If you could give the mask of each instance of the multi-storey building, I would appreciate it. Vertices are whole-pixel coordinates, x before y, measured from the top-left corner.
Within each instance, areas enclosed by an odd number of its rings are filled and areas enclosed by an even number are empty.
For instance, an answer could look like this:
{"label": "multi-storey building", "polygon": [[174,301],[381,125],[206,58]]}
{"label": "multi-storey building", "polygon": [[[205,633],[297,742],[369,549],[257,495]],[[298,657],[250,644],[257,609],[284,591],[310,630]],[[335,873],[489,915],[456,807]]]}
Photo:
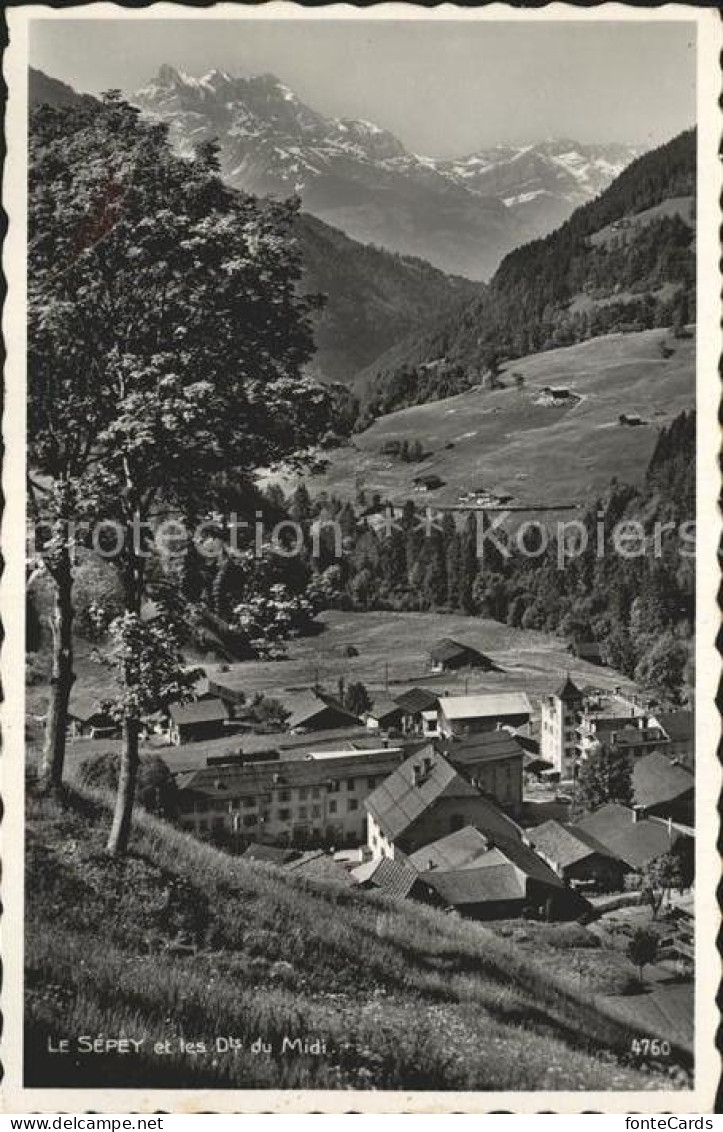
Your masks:
{"label": "multi-storey building", "polygon": [[583,695],[568,675],[555,692],[541,701],[540,755],[547,762],[551,763],[562,779],[566,780],[574,777],[576,764],[579,757],[578,727],[583,706]]}

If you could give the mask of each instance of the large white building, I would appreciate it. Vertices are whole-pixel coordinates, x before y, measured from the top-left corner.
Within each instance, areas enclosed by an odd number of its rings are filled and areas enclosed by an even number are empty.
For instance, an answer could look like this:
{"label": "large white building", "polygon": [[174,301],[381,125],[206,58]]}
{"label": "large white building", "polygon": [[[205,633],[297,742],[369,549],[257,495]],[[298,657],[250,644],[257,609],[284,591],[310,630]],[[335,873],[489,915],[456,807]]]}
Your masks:
{"label": "large white building", "polygon": [[568,675],[555,692],[541,701],[540,757],[551,764],[564,781],[574,777],[575,767],[580,754],[578,731],[583,704],[583,695]]}

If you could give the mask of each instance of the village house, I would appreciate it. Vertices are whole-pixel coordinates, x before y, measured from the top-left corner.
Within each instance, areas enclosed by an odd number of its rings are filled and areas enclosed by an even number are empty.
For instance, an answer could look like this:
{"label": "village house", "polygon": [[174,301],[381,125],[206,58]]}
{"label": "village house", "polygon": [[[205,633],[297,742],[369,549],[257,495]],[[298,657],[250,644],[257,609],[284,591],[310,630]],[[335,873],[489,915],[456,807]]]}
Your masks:
{"label": "village house", "polygon": [[366,799],[365,806],[368,816],[367,842],[373,857],[386,856],[394,858],[407,855],[424,845],[466,825],[476,825],[493,835],[521,836],[519,827],[453,767],[446,758],[429,745],[411,755]]}
{"label": "village house", "polygon": [[112,716],[110,710],[111,705],[109,701],[77,694],[71,694],[68,716],[68,728],[71,736],[97,739],[117,737],[120,733],[120,724]]}
{"label": "village house", "polygon": [[693,712],[689,710],[681,710],[672,712],[660,712],[656,711],[650,716],[649,725],[658,729],[662,742],[659,747],[672,759],[677,759],[686,766],[693,767],[694,759],[695,718]]}
{"label": "village house", "polygon": [[396,703],[402,711],[402,720],[401,725],[403,733],[407,735],[422,735],[427,733],[425,729],[425,721],[429,719],[429,714],[433,714],[436,728],[437,711],[439,699],[437,694],[427,689],[414,687],[394,697]]}
{"label": "village house", "polygon": [[504,729],[499,729],[466,738],[455,738],[439,740],[438,747],[453,766],[485,795],[492,797],[499,806],[515,815],[521,811],[523,799],[524,750],[514,736]]}
{"label": "village house", "polygon": [[693,870],[693,839],[674,826],[671,820],[665,821],[651,817],[644,817],[638,810],[615,803],[609,803],[576,822],[576,827],[585,837],[590,836],[605,849],[635,872],[641,872],[652,862],[671,852],[680,857],[686,877],[691,878]]}
{"label": "village house", "polygon": [[404,713],[402,708],[393,699],[383,698],[374,701],[371,708],[364,716],[366,726],[370,731],[391,730],[401,730]]}
{"label": "village house", "polygon": [[488,672],[496,667],[491,659],[469,645],[457,642],[449,638],[444,638],[430,649],[430,671],[436,674],[454,671],[463,668],[478,668]]}
{"label": "village house", "polygon": [[688,826],[694,826],[695,794],[695,778],[693,772],[683,765],[677,765],[667,757],[667,752],[655,751],[636,760],[633,766],[632,777],[635,804],[644,815],[671,819]]}
{"label": "village house", "polygon": [[541,706],[540,757],[558,772],[562,780],[573,779],[579,754],[578,739],[578,729],[583,703],[583,693],[573,682],[568,675],[552,695],[542,699]]}
{"label": "village house", "polygon": [[555,820],[549,820],[527,831],[527,835],[537,852],[554,870],[561,878],[572,886],[580,885],[591,886],[601,892],[616,892],[623,888],[625,874],[629,867],[593,837],[572,824],[563,824]]}
{"label": "village house", "polygon": [[223,734],[228,717],[228,709],[220,699],[207,698],[184,704],[172,704],[169,709],[169,741],[177,746],[187,742],[196,742],[201,740],[215,738]]}
{"label": "village house", "polygon": [[357,845],[366,842],[367,820],[363,806],[367,797],[399,764],[403,756],[398,750],[385,749],[280,759],[272,761],[196,768],[176,775],[181,827],[200,836],[214,834],[241,848],[251,842],[288,846]]}
{"label": "village house", "polygon": [[520,917],[523,913],[549,919],[573,918],[581,914],[586,905],[569,890],[558,875],[519,837],[492,836],[472,826],[467,826],[421,848],[410,856],[409,863],[417,869],[422,880],[434,890],[445,904],[467,918],[482,920]]}
{"label": "village house", "polygon": [[332,696],[318,691],[301,693],[289,702],[290,714],[286,724],[290,731],[299,732],[321,731],[357,725],[361,723],[360,719],[348,710]]}
{"label": "village house", "polygon": [[377,890],[394,899],[411,899],[430,904],[442,904],[441,900],[430,886],[426,884],[414,867],[406,861],[383,856],[375,857],[352,870],[352,877],[357,885],[368,890]]}
{"label": "village house", "polygon": [[441,735],[446,738],[453,736],[464,737],[468,735],[494,730],[505,725],[519,728],[529,724],[532,714],[532,707],[526,694],[519,692],[503,692],[444,697],[440,699],[438,708],[439,730]]}

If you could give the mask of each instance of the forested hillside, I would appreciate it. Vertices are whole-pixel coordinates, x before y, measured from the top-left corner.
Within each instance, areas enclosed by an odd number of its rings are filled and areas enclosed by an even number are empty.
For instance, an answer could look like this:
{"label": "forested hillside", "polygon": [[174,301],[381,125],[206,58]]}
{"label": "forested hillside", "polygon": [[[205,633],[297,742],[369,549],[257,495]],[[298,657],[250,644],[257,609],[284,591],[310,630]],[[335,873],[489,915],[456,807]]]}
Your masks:
{"label": "forested hillside", "polygon": [[423,338],[401,344],[361,377],[370,416],[402,406],[458,392],[485,379],[495,382],[501,362],[533,352],[568,345],[605,333],[673,325],[680,328],[695,318],[695,205],[696,135],[693,129],[634,161],[599,198],[579,208],[555,233],[517,249],[504,259],[486,291],[450,317],[443,318]]}

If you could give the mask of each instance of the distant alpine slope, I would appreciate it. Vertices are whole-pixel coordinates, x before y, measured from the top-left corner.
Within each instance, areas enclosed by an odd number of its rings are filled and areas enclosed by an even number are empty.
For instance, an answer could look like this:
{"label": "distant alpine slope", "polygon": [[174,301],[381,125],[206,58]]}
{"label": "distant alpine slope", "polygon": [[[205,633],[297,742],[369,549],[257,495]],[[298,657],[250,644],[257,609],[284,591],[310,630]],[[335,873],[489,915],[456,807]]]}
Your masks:
{"label": "distant alpine slope", "polygon": [[477,280],[488,278],[509,249],[557,227],[579,205],[597,195],[641,150],[624,145],[581,145],[571,140],[549,140],[537,145],[488,149],[452,161],[411,154],[391,132],[363,119],[327,118],[309,107],[272,74],[241,78],[216,69],[198,79],[165,64],[148,84],[128,97],[146,113],[171,123],[171,139],[181,152],[190,152],[197,142],[216,136],[221,144],[224,176],[234,185],[259,195],[301,194],[304,209],[360,241],[426,259],[442,270]]}

